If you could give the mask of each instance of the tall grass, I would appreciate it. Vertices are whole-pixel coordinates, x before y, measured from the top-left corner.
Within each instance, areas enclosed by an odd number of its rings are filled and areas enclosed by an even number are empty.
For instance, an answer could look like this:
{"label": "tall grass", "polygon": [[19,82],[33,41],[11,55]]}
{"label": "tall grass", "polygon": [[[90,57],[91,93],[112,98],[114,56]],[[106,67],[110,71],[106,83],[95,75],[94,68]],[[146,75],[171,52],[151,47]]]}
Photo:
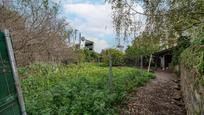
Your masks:
{"label": "tall grass", "polygon": [[143,85],[150,79],[154,77],[154,75],[134,68],[124,67],[113,67],[113,89],[110,91],[107,84],[108,76],[108,67],[101,67],[91,64],[72,65],[66,66],[60,65],[38,64],[34,64],[29,67],[25,68],[21,68],[19,71],[22,78],[22,84],[26,106],[27,111],[29,115],[100,115],[117,114],[117,112],[113,105],[120,104],[127,96],[128,92],[135,88]]}

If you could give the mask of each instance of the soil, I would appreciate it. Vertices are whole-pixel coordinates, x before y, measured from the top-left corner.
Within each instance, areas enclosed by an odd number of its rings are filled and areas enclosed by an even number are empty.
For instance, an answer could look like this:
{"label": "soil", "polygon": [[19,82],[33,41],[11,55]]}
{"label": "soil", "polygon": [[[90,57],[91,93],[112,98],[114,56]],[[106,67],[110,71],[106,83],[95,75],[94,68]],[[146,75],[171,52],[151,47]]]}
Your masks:
{"label": "soil", "polygon": [[185,107],[183,102],[179,84],[179,78],[175,75],[169,72],[158,71],[154,73],[156,74],[156,79],[154,79],[146,85],[133,91],[130,95],[130,97],[126,104],[119,108],[121,109],[119,110],[121,115],[186,115]]}

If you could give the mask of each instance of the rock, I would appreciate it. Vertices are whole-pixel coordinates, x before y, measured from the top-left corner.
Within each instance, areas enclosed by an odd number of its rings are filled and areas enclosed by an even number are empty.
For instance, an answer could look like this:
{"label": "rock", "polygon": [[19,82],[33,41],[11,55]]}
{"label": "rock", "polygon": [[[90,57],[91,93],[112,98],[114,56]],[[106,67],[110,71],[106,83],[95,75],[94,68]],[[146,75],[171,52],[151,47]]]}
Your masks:
{"label": "rock", "polygon": [[181,101],[176,101],[176,99],[174,103],[178,106],[181,107],[182,107],[186,105]]}
{"label": "rock", "polygon": [[176,95],[173,97],[174,100],[181,101],[182,97],[181,98],[181,94],[182,93],[178,92],[174,94]]}
{"label": "rock", "polygon": [[173,87],[175,88],[173,89],[180,90],[182,89],[178,86],[180,85],[177,85]]}
{"label": "rock", "polygon": [[179,80],[173,80],[174,83],[179,83]]}

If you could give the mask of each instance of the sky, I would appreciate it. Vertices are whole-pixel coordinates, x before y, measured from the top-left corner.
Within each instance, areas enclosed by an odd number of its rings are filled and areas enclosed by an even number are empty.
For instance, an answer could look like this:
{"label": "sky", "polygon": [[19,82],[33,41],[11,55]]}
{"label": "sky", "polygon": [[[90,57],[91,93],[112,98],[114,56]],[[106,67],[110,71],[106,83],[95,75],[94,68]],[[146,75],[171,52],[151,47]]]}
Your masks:
{"label": "sky", "polygon": [[79,30],[85,38],[89,40],[94,41],[94,49],[95,51],[100,53],[102,49],[111,48],[116,48],[117,44],[113,27],[112,18],[112,14],[111,5],[104,2],[106,0],[55,0],[53,1],[58,2],[60,1],[62,4],[62,13],[63,15],[73,28]]}

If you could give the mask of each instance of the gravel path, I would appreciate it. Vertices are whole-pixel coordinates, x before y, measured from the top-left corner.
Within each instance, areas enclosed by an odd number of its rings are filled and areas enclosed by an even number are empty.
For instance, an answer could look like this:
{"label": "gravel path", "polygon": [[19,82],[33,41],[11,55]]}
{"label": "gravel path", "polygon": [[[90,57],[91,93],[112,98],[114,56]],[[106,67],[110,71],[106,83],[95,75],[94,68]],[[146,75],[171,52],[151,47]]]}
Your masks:
{"label": "gravel path", "polygon": [[179,83],[179,81],[174,74],[169,73],[160,71],[161,72],[156,72],[156,79],[153,80],[145,86],[137,89],[130,94],[130,98],[126,106],[121,107],[120,112],[121,115],[186,115],[183,102],[182,101],[180,88]]}

